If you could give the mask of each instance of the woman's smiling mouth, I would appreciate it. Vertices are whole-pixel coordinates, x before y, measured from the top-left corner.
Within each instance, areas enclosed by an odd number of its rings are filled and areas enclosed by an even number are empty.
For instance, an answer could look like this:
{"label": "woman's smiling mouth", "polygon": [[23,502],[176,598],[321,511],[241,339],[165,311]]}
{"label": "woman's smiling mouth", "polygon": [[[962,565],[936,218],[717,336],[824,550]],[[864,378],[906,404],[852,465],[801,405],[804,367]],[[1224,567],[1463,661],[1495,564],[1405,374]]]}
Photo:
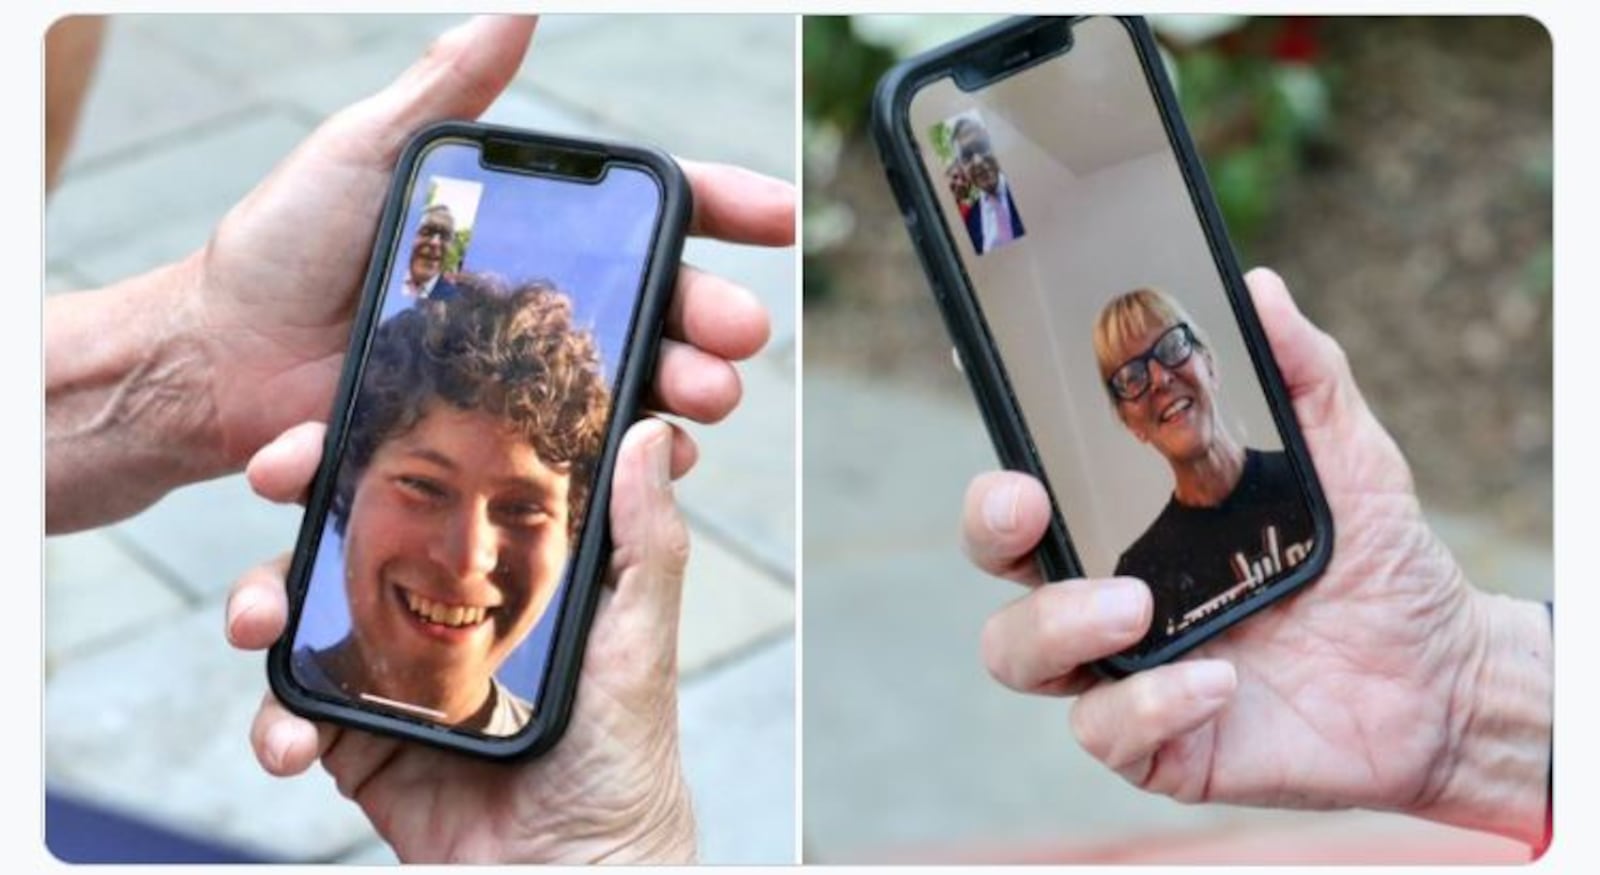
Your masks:
{"label": "woman's smiling mouth", "polygon": [[1160,413],[1159,422],[1165,424],[1172,421],[1190,410],[1194,404],[1194,400],[1188,396],[1176,400],[1167,405]]}

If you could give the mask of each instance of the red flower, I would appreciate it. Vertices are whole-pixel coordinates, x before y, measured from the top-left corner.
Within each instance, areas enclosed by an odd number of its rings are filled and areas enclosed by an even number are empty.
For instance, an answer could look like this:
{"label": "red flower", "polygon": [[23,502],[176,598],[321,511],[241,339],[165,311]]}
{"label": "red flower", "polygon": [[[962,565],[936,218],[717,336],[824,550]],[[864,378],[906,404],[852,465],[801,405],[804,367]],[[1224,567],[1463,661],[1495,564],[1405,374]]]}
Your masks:
{"label": "red flower", "polygon": [[1285,18],[1271,47],[1270,55],[1281,62],[1295,64],[1309,64],[1314,62],[1320,53],[1320,44],[1317,38],[1318,20],[1310,18],[1298,16]]}

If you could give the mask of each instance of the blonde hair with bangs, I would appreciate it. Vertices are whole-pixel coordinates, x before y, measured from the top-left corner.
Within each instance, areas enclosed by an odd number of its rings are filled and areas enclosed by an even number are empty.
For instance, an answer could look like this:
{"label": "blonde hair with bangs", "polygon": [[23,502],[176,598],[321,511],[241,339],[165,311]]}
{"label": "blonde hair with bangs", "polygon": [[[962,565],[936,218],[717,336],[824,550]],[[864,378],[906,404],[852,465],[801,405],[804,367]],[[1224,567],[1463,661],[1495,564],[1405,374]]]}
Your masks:
{"label": "blonde hair with bangs", "polygon": [[1143,287],[1117,295],[1102,308],[1093,330],[1093,345],[1102,381],[1109,380],[1111,376],[1130,356],[1127,347],[1132,338],[1141,337],[1154,328],[1166,328],[1182,323],[1187,324],[1198,348],[1209,351],[1209,342],[1204,333],[1178,302],[1165,292],[1152,287]]}

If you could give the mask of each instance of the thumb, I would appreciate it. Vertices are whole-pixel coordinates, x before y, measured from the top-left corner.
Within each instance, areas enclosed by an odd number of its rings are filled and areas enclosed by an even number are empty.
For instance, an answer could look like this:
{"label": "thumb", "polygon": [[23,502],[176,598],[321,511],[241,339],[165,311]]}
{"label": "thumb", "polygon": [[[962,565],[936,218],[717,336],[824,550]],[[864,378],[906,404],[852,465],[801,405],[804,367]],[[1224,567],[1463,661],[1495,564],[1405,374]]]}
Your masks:
{"label": "thumb", "polygon": [[1334,339],[1313,324],[1300,312],[1281,277],[1270,269],[1258,267],[1244,277],[1288,393],[1304,426],[1314,427],[1333,421],[1340,407],[1359,397],[1346,354]]}
{"label": "thumb", "polygon": [[502,93],[518,70],[535,31],[536,16],[477,16],[437,37],[422,57],[384,90],[346,109],[331,124],[329,133],[341,143],[368,155],[377,153],[391,163],[409,137],[418,130],[437,121],[477,118]]}
{"label": "thumb", "polygon": [[614,607],[635,606],[644,608],[649,620],[663,628],[676,629],[683,577],[689,553],[689,532],[674,499],[671,477],[673,430],[666,422],[649,417],[634,424],[626,434],[619,451],[612,487],[610,512],[613,555]]}
{"label": "thumb", "polygon": [[255,493],[275,503],[303,502],[321,459],[327,427],[321,422],[306,422],[287,430],[261,449],[250,459],[246,469],[247,479]]}

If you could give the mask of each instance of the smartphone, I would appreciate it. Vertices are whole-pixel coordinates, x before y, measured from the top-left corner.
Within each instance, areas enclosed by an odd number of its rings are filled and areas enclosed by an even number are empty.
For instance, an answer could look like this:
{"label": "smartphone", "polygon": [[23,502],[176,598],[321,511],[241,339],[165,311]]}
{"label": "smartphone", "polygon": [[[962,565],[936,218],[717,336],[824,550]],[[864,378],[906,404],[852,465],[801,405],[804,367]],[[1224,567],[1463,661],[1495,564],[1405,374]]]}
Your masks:
{"label": "smartphone", "polygon": [[1171,660],[1319,576],[1332,548],[1331,515],[1151,34],[1138,17],[1014,18],[897,65],[879,82],[873,103],[873,139],[1003,466],[1037,476],[1051,495],[1054,515],[1036,556],[1046,579],[1129,574],[1149,583],[1156,607],[1148,635],[1096,667],[1115,677]]}
{"label": "smartphone", "polygon": [[535,755],[557,742],[570,716],[588,629],[608,559],[608,499],[616,450],[648,384],[691,210],[689,189],[677,164],[657,150],[448,122],[422,131],[404,148],[385,207],[326,438],[287,579],[290,610],[287,630],[268,655],[269,684],[282,703],[301,715],[498,759]]}

